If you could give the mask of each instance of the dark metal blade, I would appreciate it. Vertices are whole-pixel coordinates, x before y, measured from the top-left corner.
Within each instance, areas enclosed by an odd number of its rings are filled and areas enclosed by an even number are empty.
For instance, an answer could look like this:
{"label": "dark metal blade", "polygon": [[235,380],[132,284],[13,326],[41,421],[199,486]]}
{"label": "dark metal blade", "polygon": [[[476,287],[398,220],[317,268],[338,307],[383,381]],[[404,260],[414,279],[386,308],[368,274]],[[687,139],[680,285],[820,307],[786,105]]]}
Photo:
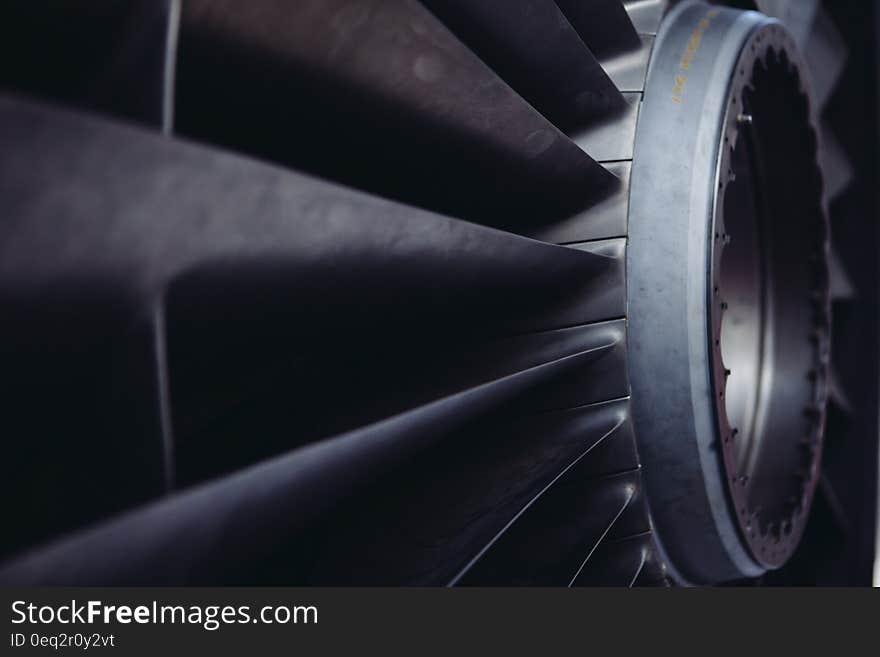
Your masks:
{"label": "dark metal blade", "polygon": [[581,130],[612,114],[622,113],[627,107],[623,97],[553,0],[517,0],[501,3],[490,0],[422,0],[424,4],[501,77],[545,116],[568,134],[574,130]]}
{"label": "dark metal blade", "polygon": [[194,0],[184,4],[181,31],[176,125],[181,133],[271,159],[392,198],[489,225],[523,231],[590,205],[614,188],[617,180],[518,95],[416,0],[256,0],[246,3],[230,0]]}

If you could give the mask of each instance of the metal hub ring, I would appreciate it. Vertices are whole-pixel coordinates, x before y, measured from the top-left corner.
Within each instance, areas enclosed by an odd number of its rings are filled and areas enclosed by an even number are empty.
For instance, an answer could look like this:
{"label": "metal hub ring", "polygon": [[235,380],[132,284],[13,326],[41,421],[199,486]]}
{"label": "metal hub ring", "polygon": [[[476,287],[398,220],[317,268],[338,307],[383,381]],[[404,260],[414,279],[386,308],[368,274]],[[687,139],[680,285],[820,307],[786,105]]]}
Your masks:
{"label": "metal hub ring", "polygon": [[830,305],[827,266],[828,230],[817,158],[817,130],[804,67],[792,38],[777,22],[762,15],[686,1],[670,13],[656,41],[638,127],[631,186],[628,267],[629,362],[634,416],[655,529],[674,576],[681,582],[705,583],[754,576],[785,563],[798,543],[815,487],[824,426]]}

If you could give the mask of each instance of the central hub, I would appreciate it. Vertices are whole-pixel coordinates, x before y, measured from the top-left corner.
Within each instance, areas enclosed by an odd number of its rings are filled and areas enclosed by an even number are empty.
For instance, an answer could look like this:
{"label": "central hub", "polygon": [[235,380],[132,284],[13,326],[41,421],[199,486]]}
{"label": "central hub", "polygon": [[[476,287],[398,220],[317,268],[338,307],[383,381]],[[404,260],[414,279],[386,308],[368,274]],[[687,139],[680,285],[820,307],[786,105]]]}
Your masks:
{"label": "central hub", "polygon": [[721,343],[713,350],[716,405],[725,466],[740,527],[754,557],[766,568],[778,567],[790,556],[802,533],[818,464],[825,407],[829,321],[828,279],[825,254],[826,236],[816,134],[810,118],[810,101],[796,56],[782,27],[771,25],[757,31],[740,58],[730,90],[719,163],[718,192],[714,216],[711,319],[715,339]]}
{"label": "central hub", "polygon": [[633,412],[656,534],[675,577],[682,582],[707,583],[754,576],[785,563],[799,541],[815,487],[824,425],[830,312],[827,265],[828,233],[809,80],[793,40],[778,23],[762,15],[687,1],[669,13],[656,40],[639,121],[631,187],[628,259],[628,312]]}

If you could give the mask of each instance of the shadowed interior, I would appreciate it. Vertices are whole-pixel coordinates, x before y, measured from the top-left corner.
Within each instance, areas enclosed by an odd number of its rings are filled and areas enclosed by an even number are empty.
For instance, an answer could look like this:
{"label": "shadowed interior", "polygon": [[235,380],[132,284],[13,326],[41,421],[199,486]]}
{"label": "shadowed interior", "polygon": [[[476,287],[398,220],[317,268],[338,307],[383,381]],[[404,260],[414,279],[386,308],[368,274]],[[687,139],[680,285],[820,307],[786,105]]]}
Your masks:
{"label": "shadowed interior", "polygon": [[749,515],[757,519],[759,532],[779,536],[790,531],[792,518],[800,513],[806,483],[812,477],[825,395],[824,334],[828,280],[823,260],[822,181],[816,160],[817,140],[809,121],[809,106],[798,75],[785,55],[771,50],[766,58],[755,63],[751,83],[743,92],[738,136],[730,158],[734,177],[725,192],[723,209],[725,232],[720,277],[723,319],[720,343],[724,365],[728,372],[725,403],[735,447],[736,470],[746,484]]}

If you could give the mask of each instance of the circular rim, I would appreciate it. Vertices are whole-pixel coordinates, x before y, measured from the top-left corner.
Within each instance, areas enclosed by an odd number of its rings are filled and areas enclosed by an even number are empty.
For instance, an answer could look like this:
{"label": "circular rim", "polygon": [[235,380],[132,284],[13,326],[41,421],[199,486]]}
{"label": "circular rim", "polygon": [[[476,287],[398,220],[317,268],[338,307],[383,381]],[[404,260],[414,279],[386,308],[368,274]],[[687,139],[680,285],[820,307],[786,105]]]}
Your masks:
{"label": "circular rim", "polygon": [[[820,185],[813,190],[819,220],[812,226],[806,225],[806,218],[768,210],[774,216],[756,220],[759,235],[749,235],[752,229],[729,202],[744,173],[763,178],[767,172],[744,171],[739,149],[771,151],[766,165],[776,166],[772,145],[760,143],[774,138],[774,133],[799,128],[813,137],[804,141],[804,158],[784,153],[796,180],[822,179],[817,160],[818,135],[803,63],[792,38],[780,24],[771,23],[755,31],[743,48],[730,87],[720,143],[709,278],[714,399],[725,474],[739,527],[754,559],[766,569],[778,568],[791,556],[802,535],[818,476],[827,394],[830,317],[830,297],[827,264],[827,216]],[[788,123],[764,127],[763,137],[754,138],[755,123],[765,117],[752,115],[755,94],[784,92],[784,84],[756,81],[755,72],[771,69],[789,79],[799,98],[784,96],[771,101],[791,103]],[[792,284],[793,277],[780,269],[772,232],[793,229],[787,240],[803,242],[810,265],[809,280]],[[752,247],[757,247],[761,272],[758,283],[762,298],[736,305],[732,284],[747,278],[741,270],[753,264],[742,255],[753,255]],[[790,355],[798,336],[782,335],[777,319],[782,313],[802,311],[805,305],[812,321],[804,327],[803,341],[810,346]],[[766,196],[783,195],[788,190],[766,185],[762,179],[758,184]],[[741,230],[746,243],[736,255],[735,229]],[[751,337],[757,338],[757,348],[750,354],[742,354]],[[770,207],[793,199],[770,199],[763,202]],[[754,370],[738,378],[737,365]],[[804,115],[796,116],[798,101],[806,105]],[[770,434],[770,426],[782,426],[787,430]],[[779,351],[786,351],[789,362],[781,362]],[[783,221],[800,222],[798,226],[781,226]],[[770,460],[784,461],[785,468],[776,467]],[[768,414],[778,419],[769,425]],[[784,386],[786,399],[779,401]],[[803,422],[802,432],[794,427]]]}
{"label": "circular rim", "polygon": [[[741,98],[742,90],[735,78],[740,64],[777,39],[803,71],[793,40],[778,23],[762,14],[711,5],[695,0],[680,3],[666,16],[655,41],[637,127],[631,182],[627,258],[627,336],[632,414],[657,546],[674,580],[684,584],[712,583],[759,575],[782,562],[797,543],[803,523],[789,533],[790,542],[773,557],[762,554],[760,541],[751,541],[748,524],[737,513],[738,484],[732,482],[728,464],[735,461],[723,445],[718,395],[726,384],[724,363],[713,342],[721,323],[713,305],[724,301],[714,295],[712,273],[722,252],[714,249],[714,221],[720,183],[730,164],[723,140],[735,134],[737,115],[729,111],[733,98]],[[816,456],[803,485],[801,512],[806,513],[812,499],[820,442],[811,447]],[[818,253],[823,272],[827,255],[827,213],[822,205],[820,221],[823,227]],[[823,321],[827,318],[828,301],[823,291],[815,307]],[[810,97],[809,83],[801,74],[803,96]],[[824,417],[824,399],[816,399],[820,417]],[[815,119],[809,107],[807,120],[815,133]]]}

